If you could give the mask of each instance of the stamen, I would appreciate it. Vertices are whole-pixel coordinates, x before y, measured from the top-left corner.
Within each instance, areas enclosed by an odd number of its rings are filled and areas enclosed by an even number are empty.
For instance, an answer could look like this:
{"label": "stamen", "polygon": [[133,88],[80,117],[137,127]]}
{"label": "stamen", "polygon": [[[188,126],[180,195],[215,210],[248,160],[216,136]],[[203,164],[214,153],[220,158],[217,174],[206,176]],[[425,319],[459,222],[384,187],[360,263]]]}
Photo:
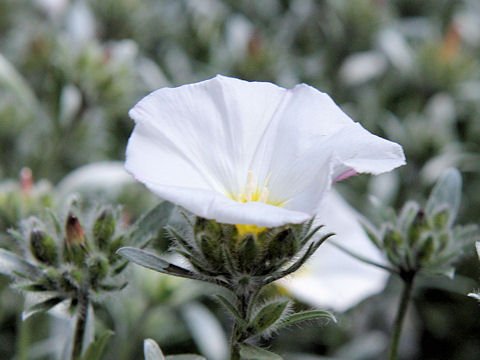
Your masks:
{"label": "stamen", "polygon": [[252,201],[253,195],[255,191],[255,180],[253,171],[248,171],[247,179],[247,183],[245,189],[244,195],[244,199],[247,203],[248,202]]}
{"label": "stamen", "polygon": [[262,190],[259,198],[258,201],[263,203],[267,203],[269,192],[268,188],[265,185]]}

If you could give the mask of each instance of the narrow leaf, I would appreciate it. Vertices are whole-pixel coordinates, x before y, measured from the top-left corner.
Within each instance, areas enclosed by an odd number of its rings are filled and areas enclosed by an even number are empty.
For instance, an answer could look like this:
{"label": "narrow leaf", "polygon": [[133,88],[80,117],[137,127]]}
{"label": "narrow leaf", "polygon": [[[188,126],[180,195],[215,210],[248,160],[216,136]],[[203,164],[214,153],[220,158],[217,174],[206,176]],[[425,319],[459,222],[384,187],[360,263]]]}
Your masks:
{"label": "narrow leaf", "polygon": [[240,344],[240,355],[243,360],[284,360],[281,356],[261,348],[254,346]]}
{"label": "narrow leaf", "polygon": [[309,311],[305,311],[293,314],[287,316],[279,323],[279,327],[284,327],[292,325],[300,322],[312,320],[323,319],[327,319],[336,322],[336,319],[334,315],[327,311],[319,310],[311,310]]}
{"label": "narrow leaf", "polygon": [[38,283],[33,283],[29,284],[25,284],[16,286],[18,289],[23,291],[40,292],[47,291],[48,289],[44,284]]}
{"label": "narrow leaf", "polygon": [[231,287],[228,283],[220,279],[212,277],[204,277],[189,270],[170,263],[156,255],[140,249],[129,247],[123,247],[116,252],[137,264],[156,271],[170,275],[191,279],[209,282],[230,289]]}
{"label": "narrow leaf", "polygon": [[41,270],[32,264],[24,260],[15,254],[0,248],[0,274],[2,274],[14,277],[17,275],[22,275],[28,279],[35,280],[39,278],[42,274]]}
{"label": "narrow leaf", "polygon": [[276,301],[268,304],[263,307],[257,314],[251,323],[251,327],[253,327],[255,334],[259,333],[263,331],[267,330],[277,322],[282,316],[287,308],[289,302],[287,299],[282,301]]}
{"label": "narrow leaf", "polygon": [[81,359],[84,360],[100,360],[103,353],[105,349],[107,343],[111,335],[112,337],[113,333],[114,332],[110,330],[106,330],[100,335],[98,339],[91,343],[84,353]]}
{"label": "narrow leaf", "polygon": [[34,314],[41,312],[45,312],[49,310],[64,300],[64,298],[60,297],[53,297],[41,302],[34,305],[22,313],[22,320],[24,321]]}
{"label": "narrow leaf", "polygon": [[160,348],[156,342],[152,339],[147,339],[145,340],[144,341],[144,356],[145,360],[165,360],[165,358]]}
{"label": "narrow leaf", "polygon": [[116,252],[125,257],[129,260],[137,264],[150,269],[163,273],[175,276],[193,279],[198,279],[197,275],[189,270],[183,268],[170,263],[156,255],[151,253],[144,250],[139,249],[130,247],[123,247]]}
{"label": "narrow leaf", "polygon": [[195,354],[181,354],[179,355],[166,356],[166,360],[207,360],[206,358]]}
{"label": "narrow leaf", "polygon": [[450,168],[444,173],[434,187],[429,197],[426,207],[427,214],[432,215],[437,210],[446,206],[450,211],[450,215],[449,223],[452,224],[457,214],[460,203],[461,197],[462,178],[460,172],[455,168]]}

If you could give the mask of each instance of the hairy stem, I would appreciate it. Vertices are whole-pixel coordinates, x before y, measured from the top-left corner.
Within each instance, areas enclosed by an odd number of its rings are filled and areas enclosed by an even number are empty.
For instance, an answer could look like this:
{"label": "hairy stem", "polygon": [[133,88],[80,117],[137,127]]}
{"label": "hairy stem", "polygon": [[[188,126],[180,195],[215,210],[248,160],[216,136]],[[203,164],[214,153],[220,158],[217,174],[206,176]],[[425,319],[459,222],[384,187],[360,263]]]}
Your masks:
{"label": "hairy stem", "polygon": [[394,325],[392,331],[390,347],[389,354],[389,360],[398,360],[398,348],[402,331],[404,320],[408,307],[413,287],[414,280],[415,274],[409,274],[401,277],[403,281],[403,288],[399,305]]}
{"label": "hairy stem", "polygon": [[[241,360],[240,353],[239,345],[244,341],[244,335],[241,330],[237,320],[235,318],[234,323],[230,347],[230,360]],[[257,291],[255,292],[247,292],[238,296],[238,303],[239,311],[243,319],[248,323],[249,315],[250,310],[252,306],[252,302],[256,297]]]}
{"label": "hairy stem", "polygon": [[80,359],[86,330],[87,314],[88,314],[89,302],[88,294],[84,293],[80,293],[78,300],[78,308],[74,332],[72,353],[71,358],[72,360],[76,360]]}

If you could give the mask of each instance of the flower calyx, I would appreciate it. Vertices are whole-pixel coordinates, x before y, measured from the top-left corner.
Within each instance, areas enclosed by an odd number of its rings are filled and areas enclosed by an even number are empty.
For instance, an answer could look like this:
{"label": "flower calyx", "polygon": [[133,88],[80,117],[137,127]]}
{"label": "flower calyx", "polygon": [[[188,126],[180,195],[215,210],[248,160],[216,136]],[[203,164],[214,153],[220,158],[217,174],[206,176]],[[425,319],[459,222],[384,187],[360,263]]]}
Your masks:
{"label": "flower calyx", "polygon": [[219,223],[213,220],[196,217],[190,228],[182,233],[171,227],[166,228],[173,241],[173,249],[187,259],[194,269],[201,276],[208,278],[221,277],[234,288],[239,286],[243,288],[254,287],[271,279],[278,279],[294,271],[292,268],[290,272],[285,270],[296,258],[303,263],[309,258],[322,242],[332,234],[328,234],[318,238],[313,236],[321,227],[313,228],[312,221],[297,225],[293,224],[272,228],[268,228],[258,233],[254,232],[240,233],[235,225]]}

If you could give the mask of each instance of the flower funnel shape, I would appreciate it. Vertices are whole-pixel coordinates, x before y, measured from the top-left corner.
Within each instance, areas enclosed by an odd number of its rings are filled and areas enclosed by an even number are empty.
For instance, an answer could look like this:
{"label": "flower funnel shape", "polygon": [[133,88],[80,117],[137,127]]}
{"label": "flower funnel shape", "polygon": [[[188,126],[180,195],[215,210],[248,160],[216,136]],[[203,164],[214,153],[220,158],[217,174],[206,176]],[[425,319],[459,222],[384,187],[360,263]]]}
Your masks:
{"label": "flower funnel shape", "polygon": [[305,84],[300,84],[289,90],[267,82],[250,82],[218,75],[213,79],[174,88],[163,88],[155,91],[138,102],[129,112],[136,125],[128,143],[126,154],[126,169],[160,197],[183,207],[198,216],[224,223],[254,225],[258,227],[271,227],[304,222],[317,214],[324,198],[332,183],[358,173],[378,174],[389,171],[406,163],[401,146],[372,134],[348,117],[329,96]]}

